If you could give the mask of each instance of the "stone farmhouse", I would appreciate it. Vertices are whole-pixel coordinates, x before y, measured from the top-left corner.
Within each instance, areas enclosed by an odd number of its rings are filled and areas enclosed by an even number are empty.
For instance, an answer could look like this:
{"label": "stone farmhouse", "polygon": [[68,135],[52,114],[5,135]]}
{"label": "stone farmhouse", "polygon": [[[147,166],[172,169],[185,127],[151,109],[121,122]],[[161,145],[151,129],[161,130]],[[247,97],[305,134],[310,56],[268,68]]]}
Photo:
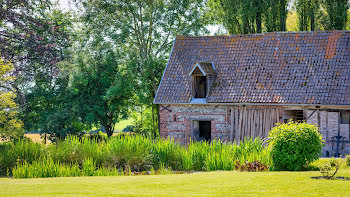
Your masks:
{"label": "stone farmhouse", "polygon": [[325,156],[334,156],[337,150],[341,154],[349,154],[350,148],[349,116],[350,112],[350,31],[325,31],[320,32],[284,32],[243,35],[209,36],[177,36],[174,42],[171,53],[153,103],[160,105],[160,136],[165,137],[170,137],[181,143],[187,143],[191,140],[196,141],[218,139],[226,141],[238,142],[248,137],[254,137],[266,138],[270,129],[278,122],[286,122],[291,119],[319,125],[321,133],[326,145],[321,153]]}

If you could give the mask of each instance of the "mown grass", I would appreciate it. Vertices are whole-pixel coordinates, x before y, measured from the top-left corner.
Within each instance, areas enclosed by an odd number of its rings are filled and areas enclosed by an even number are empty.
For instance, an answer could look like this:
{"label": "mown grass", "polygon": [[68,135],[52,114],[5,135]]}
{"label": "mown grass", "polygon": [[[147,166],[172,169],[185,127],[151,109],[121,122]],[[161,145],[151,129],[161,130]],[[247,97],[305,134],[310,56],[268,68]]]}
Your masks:
{"label": "mown grass", "polygon": [[[297,172],[249,172],[227,171],[215,171],[213,172],[206,172],[176,175],[139,176],[97,177],[80,177],[58,178],[20,179],[0,178],[0,196],[104,196],[350,196],[350,181],[332,180],[318,180],[312,179],[309,177],[322,175],[317,171]],[[338,176],[350,176],[350,169],[341,169]]]}

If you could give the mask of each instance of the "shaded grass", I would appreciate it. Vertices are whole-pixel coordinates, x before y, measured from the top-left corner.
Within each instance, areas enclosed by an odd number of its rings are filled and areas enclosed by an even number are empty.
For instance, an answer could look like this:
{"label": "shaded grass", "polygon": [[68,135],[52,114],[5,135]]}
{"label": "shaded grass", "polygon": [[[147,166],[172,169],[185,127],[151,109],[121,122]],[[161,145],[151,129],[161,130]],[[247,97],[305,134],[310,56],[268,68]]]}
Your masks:
{"label": "shaded grass", "polygon": [[[64,196],[249,196],[349,196],[350,192],[350,181],[332,180],[316,180],[309,178],[313,176],[320,176],[319,172],[312,171],[304,172],[255,172],[215,171],[189,174],[175,175],[142,176],[104,177],[86,177],[31,179],[18,179],[0,178],[0,196],[39,196],[37,195]],[[341,169],[338,176],[350,176],[350,169]]]}
{"label": "shaded grass", "polygon": [[128,119],[119,121],[119,122],[115,124],[115,126],[114,130],[117,131],[121,131],[125,128],[127,127],[125,126],[132,125],[133,123],[133,119],[131,118]]}

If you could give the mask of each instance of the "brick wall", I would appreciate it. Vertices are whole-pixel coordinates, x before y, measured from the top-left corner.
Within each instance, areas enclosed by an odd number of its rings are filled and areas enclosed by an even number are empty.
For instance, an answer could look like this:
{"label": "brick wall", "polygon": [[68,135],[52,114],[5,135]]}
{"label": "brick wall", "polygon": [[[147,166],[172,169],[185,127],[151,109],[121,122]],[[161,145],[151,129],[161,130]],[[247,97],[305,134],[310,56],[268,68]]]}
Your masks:
{"label": "brick wall", "polygon": [[217,138],[223,140],[227,140],[229,137],[230,130],[229,109],[225,106],[199,105],[166,105],[167,108],[165,110],[164,106],[160,106],[160,135],[165,138],[169,137],[174,138],[174,140],[182,143],[186,143],[190,141],[191,135],[191,126],[192,120],[211,120],[211,135],[212,139]]}
{"label": "brick wall", "polygon": [[[346,139],[343,150],[340,146],[339,150],[340,154],[345,155],[350,153],[350,149],[349,136],[349,124],[340,124],[339,126],[339,120],[340,112],[332,111],[320,110],[320,112],[316,112],[310,117],[309,116],[311,115],[314,110],[307,110],[306,113],[306,117],[309,117],[309,118],[306,123],[315,124],[319,124],[320,130],[321,135],[322,133],[322,137],[325,142],[325,145],[322,150],[322,155],[325,157],[327,150],[331,157],[332,155],[333,157],[336,151],[336,142],[332,143],[331,139],[333,136],[337,136],[338,134],[339,128],[340,130],[340,135],[346,137]],[[339,145],[342,146],[342,143]]]}
{"label": "brick wall", "polygon": [[[228,141],[230,137],[231,117],[230,107],[221,105],[216,106],[210,105],[160,105],[160,135],[165,138],[169,137],[180,143],[188,143],[191,138],[191,125],[193,120],[211,120],[211,139],[217,138],[226,141]],[[348,141],[349,131],[349,124],[339,124],[339,112],[336,112],[321,110],[312,114],[313,110],[306,110],[303,111],[305,116],[310,118],[306,121],[311,124],[319,124],[320,132],[322,135],[325,142],[325,146],[322,151],[323,157],[326,153],[327,150],[331,155],[335,153],[335,149],[332,150],[331,136],[332,137],[338,134],[339,125],[340,126],[341,135],[346,136]],[[350,143],[346,143],[342,154],[350,154]],[[263,106],[257,106],[257,108],[261,107]],[[281,118],[282,114],[280,114]]]}

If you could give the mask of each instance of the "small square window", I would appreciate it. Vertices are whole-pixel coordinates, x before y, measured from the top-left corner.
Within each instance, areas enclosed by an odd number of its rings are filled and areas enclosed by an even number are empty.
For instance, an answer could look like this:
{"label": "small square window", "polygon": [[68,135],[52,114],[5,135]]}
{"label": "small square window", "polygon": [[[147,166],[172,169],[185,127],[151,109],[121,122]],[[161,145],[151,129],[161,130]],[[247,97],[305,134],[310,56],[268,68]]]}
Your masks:
{"label": "small square window", "polygon": [[347,112],[342,112],[340,113],[341,119],[341,124],[349,124],[349,113]]}

